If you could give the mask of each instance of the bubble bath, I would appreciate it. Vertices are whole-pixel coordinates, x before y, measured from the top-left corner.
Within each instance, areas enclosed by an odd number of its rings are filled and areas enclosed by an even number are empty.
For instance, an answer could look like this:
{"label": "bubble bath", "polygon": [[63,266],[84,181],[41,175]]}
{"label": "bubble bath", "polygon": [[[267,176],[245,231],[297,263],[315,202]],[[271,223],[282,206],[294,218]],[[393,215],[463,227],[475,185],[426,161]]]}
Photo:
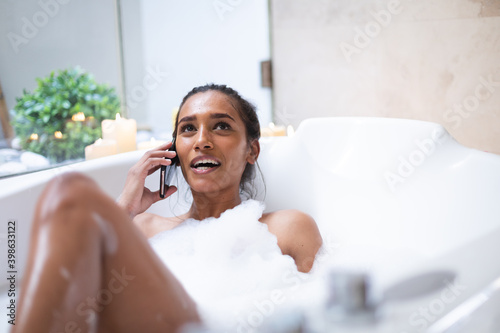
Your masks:
{"label": "bubble bath", "polygon": [[235,328],[239,321],[244,321],[252,307],[259,306],[265,300],[269,300],[278,305],[283,302],[285,296],[282,291],[296,287],[302,280],[306,280],[308,274],[299,272],[292,257],[282,254],[277,242],[277,237],[269,232],[267,225],[258,221],[264,209],[264,204],[254,200],[248,200],[234,208],[226,211],[218,218],[208,218],[201,221],[189,219],[173,229],[161,232],[148,240],[150,244],[165,264],[179,280],[198,305],[200,313],[205,323],[210,327],[220,329],[224,327],[228,329]]}

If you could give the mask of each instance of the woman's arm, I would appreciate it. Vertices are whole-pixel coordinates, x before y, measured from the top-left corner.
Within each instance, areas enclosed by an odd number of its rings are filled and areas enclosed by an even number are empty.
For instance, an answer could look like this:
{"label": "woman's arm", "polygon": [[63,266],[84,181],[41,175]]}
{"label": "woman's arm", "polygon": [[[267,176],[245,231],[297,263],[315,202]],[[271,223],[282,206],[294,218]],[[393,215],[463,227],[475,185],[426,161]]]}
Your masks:
{"label": "woman's arm", "polygon": [[278,245],[284,255],[289,255],[294,259],[299,271],[304,272],[309,272],[313,265],[317,253],[323,242],[317,224],[311,216],[298,210],[282,210],[264,215],[261,221],[267,224],[270,232],[276,235],[278,241]]}

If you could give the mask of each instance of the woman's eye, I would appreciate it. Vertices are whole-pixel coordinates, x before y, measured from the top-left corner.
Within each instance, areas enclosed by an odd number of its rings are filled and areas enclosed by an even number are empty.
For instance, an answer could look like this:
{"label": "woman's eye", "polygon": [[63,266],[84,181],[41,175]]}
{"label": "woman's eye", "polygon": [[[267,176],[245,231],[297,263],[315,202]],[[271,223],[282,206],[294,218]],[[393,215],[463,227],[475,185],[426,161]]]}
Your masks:
{"label": "woman's eye", "polygon": [[181,127],[180,132],[188,132],[196,130],[194,126],[190,124],[186,124]]}
{"label": "woman's eye", "polygon": [[222,130],[227,130],[231,129],[231,126],[228,124],[224,122],[220,122],[215,125],[215,129]]}

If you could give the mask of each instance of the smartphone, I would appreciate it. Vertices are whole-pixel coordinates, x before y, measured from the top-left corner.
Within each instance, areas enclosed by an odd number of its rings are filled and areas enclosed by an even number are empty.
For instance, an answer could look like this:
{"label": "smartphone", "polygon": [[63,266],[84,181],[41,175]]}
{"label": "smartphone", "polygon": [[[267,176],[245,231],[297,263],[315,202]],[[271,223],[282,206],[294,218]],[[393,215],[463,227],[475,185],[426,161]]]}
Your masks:
{"label": "smartphone", "polygon": [[[169,186],[174,173],[175,173],[175,169],[178,162],[178,158],[176,155],[171,161],[171,165],[167,166],[161,166],[160,175],[160,197],[163,198],[165,197],[165,185]],[[172,145],[169,151],[175,151],[175,139],[172,141]]]}

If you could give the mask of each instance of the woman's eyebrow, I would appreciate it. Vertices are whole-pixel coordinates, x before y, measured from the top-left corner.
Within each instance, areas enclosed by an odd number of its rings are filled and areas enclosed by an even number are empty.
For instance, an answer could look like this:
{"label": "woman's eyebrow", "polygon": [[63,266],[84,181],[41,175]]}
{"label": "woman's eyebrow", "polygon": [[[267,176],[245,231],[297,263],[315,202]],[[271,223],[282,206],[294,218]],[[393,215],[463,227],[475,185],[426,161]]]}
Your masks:
{"label": "woman's eyebrow", "polygon": [[213,113],[215,114],[211,114],[210,117],[214,119],[227,118],[231,119],[234,123],[235,121],[235,119],[233,117],[226,113]]}
{"label": "woman's eyebrow", "polygon": [[192,121],[196,119],[196,116],[188,116],[181,118],[178,122],[179,125],[181,122],[185,122]]}
{"label": "woman's eyebrow", "polygon": [[[210,118],[215,119],[228,118],[235,122],[235,120],[233,117],[226,113],[214,113],[210,115]],[[194,116],[186,116],[182,118],[178,121],[178,125],[179,124],[182,122],[186,122],[193,121],[197,119],[196,115],[192,115]]]}

